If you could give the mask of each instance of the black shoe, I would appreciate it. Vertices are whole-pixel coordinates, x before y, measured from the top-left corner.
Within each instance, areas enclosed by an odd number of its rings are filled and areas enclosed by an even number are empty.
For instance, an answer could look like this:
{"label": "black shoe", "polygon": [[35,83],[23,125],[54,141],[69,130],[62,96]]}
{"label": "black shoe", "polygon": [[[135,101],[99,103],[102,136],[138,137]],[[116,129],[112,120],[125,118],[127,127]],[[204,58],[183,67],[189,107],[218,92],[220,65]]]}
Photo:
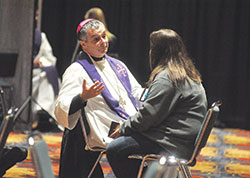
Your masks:
{"label": "black shoe", "polygon": [[46,111],[42,110],[41,110],[37,112],[38,118],[37,126],[36,126],[31,130],[37,130],[41,132],[60,132],[61,130],[59,129],[57,124],[55,120],[52,118],[50,116]]}

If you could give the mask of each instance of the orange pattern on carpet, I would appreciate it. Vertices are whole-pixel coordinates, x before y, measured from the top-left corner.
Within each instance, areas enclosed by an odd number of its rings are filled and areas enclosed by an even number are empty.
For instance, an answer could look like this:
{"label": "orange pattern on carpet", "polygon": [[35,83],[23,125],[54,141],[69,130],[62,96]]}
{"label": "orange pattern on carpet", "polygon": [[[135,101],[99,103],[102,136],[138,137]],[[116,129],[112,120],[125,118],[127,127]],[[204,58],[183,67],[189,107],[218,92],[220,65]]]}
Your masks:
{"label": "orange pattern on carpet", "polygon": [[[250,177],[250,131],[246,131],[237,129],[222,129],[214,128],[208,140],[206,147],[202,149],[201,153],[197,156],[197,164],[191,168],[193,178],[218,178],[225,177],[223,178],[236,177]],[[51,160],[52,166],[53,171],[55,176],[58,177],[59,168],[60,146],[61,146],[62,132],[57,133],[42,133],[43,138],[48,146],[49,155]],[[29,152],[27,159],[20,163],[17,163],[15,166],[8,170],[4,177],[7,178],[33,178],[37,177]],[[8,137],[7,144],[26,144],[27,134],[16,133],[12,132]],[[104,156],[101,163],[104,173],[107,177],[114,178],[112,171]]]}

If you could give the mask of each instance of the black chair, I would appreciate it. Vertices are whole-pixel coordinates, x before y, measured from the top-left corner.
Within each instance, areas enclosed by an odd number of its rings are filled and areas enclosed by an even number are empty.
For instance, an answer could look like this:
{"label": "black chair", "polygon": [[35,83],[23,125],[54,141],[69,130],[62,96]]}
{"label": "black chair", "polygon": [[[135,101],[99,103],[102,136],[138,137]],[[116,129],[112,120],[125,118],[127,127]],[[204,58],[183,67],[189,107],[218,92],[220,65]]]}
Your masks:
{"label": "black chair", "polygon": [[7,116],[6,114],[2,121],[0,127],[0,159],[1,157],[2,152],[7,140],[9,134],[12,130],[13,128],[15,115],[15,111],[12,109],[11,108],[8,112]]}
{"label": "black chair", "polygon": [[87,178],[90,178],[97,165],[101,159],[103,155],[106,151],[106,148],[98,147],[94,147],[90,146],[88,139],[88,135],[86,129],[86,125],[83,120],[84,119],[79,119],[80,121],[81,126],[85,142],[86,145],[85,148],[87,150],[95,152],[100,152],[100,153],[97,159],[90,172]]}
{"label": "black chair", "polygon": [[[159,160],[161,165],[163,164],[166,166],[176,166],[178,167],[177,171],[180,171],[182,176],[185,178],[191,178],[191,172],[189,168],[189,166],[194,166],[196,162],[196,157],[199,153],[203,147],[205,147],[206,144],[209,136],[211,132],[215,121],[218,116],[220,110],[219,107],[221,104],[220,100],[216,102],[214,102],[208,110],[205,116],[204,120],[202,124],[199,132],[196,138],[194,145],[194,149],[191,158],[187,160],[181,158],[177,158],[173,156],[165,156],[153,154],[141,155],[131,155],[127,158],[134,159],[138,159],[142,160],[141,163],[138,174],[137,178],[140,178],[142,174],[144,166],[148,161],[152,161]],[[147,171],[146,173],[145,177],[147,175]],[[164,172],[162,172],[163,176]]]}
{"label": "black chair", "polygon": [[20,108],[13,108],[11,107],[8,111],[8,112],[5,116],[0,124],[0,156],[1,158],[1,153],[5,144],[9,134],[13,129],[13,127],[16,121],[19,117],[29,102],[30,101],[30,97],[28,97]]}
{"label": "black chair", "polygon": [[27,148],[18,146],[13,146],[9,145],[7,146],[5,145],[9,134],[13,129],[14,123],[16,119],[17,118],[18,118],[20,113],[18,109],[15,109],[11,108],[8,112],[8,113],[3,119],[0,126],[0,177],[2,177],[8,169],[15,165],[18,162],[20,162],[27,158]]}
{"label": "black chair", "polygon": [[1,84],[1,79],[0,82],[0,125],[3,119],[6,115],[6,102],[5,104],[6,99],[5,101],[4,91]]}

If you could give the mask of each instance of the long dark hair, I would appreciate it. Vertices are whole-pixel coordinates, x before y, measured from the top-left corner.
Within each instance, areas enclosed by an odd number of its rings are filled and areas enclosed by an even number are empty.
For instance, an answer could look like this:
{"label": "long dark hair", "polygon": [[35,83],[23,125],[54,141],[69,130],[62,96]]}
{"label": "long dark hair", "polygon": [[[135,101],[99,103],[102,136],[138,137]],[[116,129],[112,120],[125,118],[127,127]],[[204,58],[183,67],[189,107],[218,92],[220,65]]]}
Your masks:
{"label": "long dark hair", "polygon": [[160,29],[162,30],[155,31],[150,34],[150,50],[149,54],[150,60],[150,67],[152,71],[148,82],[146,83],[149,85],[157,74],[166,69],[168,73],[175,85],[180,85],[184,84],[185,80],[189,80],[201,83],[201,76],[199,72],[195,67],[193,63],[189,57],[188,57],[186,49],[184,44],[181,38],[175,31],[168,29]]}

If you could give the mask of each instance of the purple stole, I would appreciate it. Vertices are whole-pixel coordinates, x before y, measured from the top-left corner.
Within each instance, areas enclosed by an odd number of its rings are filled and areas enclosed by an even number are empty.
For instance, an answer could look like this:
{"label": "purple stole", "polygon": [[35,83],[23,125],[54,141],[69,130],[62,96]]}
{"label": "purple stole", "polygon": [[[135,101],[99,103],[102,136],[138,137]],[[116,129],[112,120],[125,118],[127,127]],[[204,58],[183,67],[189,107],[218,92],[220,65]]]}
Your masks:
{"label": "purple stole", "polygon": [[46,72],[46,75],[48,80],[51,85],[52,85],[55,96],[57,96],[59,91],[58,75],[56,67],[52,66],[47,66],[49,67],[41,67],[42,70]]}
{"label": "purple stole", "polygon": [[[119,104],[119,100],[118,102],[111,94],[101,77],[97,71],[94,65],[90,59],[86,59],[87,57],[83,58],[84,52],[81,56],[82,59],[77,59],[76,62],[78,62],[85,70],[88,74],[92,80],[94,82],[98,80],[98,81],[103,82],[104,86],[104,91],[103,89],[102,95],[104,99],[112,111],[117,115],[123,118],[123,119],[127,119],[129,116],[121,107]],[[138,107],[134,98],[131,93],[131,86],[128,74],[126,68],[117,60],[107,55],[105,55],[105,57],[108,62],[123,86],[127,92],[128,95],[131,101],[136,109],[136,111]]]}
{"label": "purple stole", "polygon": [[33,53],[33,60],[38,53],[40,49],[42,37],[41,36],[41,31],[37,29],[35,29],[35,36],[34,40]]}

